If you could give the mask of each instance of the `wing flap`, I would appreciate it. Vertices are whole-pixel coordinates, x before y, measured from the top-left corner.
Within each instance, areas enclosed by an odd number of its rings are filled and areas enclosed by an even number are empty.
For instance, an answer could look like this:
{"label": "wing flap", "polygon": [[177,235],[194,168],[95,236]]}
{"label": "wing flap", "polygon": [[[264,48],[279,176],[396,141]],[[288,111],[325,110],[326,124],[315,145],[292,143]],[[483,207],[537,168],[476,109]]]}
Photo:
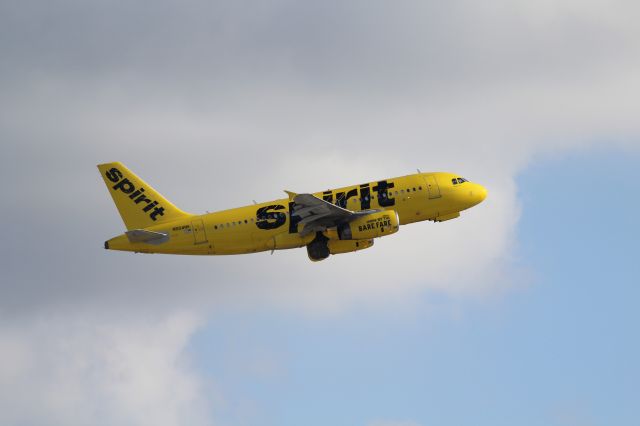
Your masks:
{"label": "wing flap", "polygon": [[313,232],[324,231],[328,228],[336,226],[342,223],[349,222],[362,213],[348,210],[321,199],[311,194],[296,194],[287,191],[294,203],[293,210],[291,214],[300,218],[299,225],[303,226],[299,233],[301,236],[305,236]]}

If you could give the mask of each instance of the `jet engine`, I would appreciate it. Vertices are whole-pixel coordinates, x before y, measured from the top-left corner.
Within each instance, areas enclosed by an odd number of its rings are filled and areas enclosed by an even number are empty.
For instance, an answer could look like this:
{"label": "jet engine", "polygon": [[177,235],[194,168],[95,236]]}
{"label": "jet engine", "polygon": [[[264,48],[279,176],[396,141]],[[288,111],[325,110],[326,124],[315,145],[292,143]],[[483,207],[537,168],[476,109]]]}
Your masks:
{"label": "jet engine", "polygon": [[332,255],[347,253],[362,250],[373,246],[374,242],[371,238],[367,240],[352,240],[348,241],[334,240],[328,240],[328,246],[329,250]]}
{"label": "jet engine", "polygon": [[374,242],[372,239],[356,240],[350,240],[346,241],[328,238],[320,232],[318,232],[313,240],[307,246],[308,257],[315,262],[323,260],[329,257],[329,255],[333,255],[359,251],[373,246]]}
{"label": "jet engine", "polygon": [[338,236],[340,240],[368,240],[392,234],[398,231],[399,227],[399,218],[397,212],[393,210],[387,210],[369,214],[358,218],[350,222],[342,224],[337,227]]}

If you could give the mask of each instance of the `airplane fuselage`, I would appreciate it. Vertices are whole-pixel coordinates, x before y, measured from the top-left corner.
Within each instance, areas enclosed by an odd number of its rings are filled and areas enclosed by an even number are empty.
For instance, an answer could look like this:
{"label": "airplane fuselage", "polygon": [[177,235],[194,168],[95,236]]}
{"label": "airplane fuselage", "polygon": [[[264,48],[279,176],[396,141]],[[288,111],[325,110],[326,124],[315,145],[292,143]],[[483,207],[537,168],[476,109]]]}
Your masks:
{"label": "airplane fuselage", "polygon": [[[304,247],[317,238],[317,232],[304,235],[300,232],[301,218],[291,214],[297,204],[292,196],[268,202],[200,215],[186,215],[173,220],[166,220],[153,224],[165,214],[162,202],[150,201],[140,204],[144,214],[148,214],[151,226],[145,226],[143,232],[158,233],[167,236],[161,241],[137,241],[129,235],[123,234],[105,242],[105,248],[146,253],[205,255],[222,255],[241,254]],[[395,211],[400,225],[429,220],[439,222],[458,217],[460,212],[481,202],[486,196],[486,191],[482,186],[465,180],[454,174],[437,172],[433,173],[420,173],[314,193],[315,197],[352,212],[383,211]],[[104,174],[115,201],[117,196],[127,195],[133,207],[143,187],[131,188],[121,182],[125,177],[114,176],[114,168]],[[328,239],[336,239],[335,230],[330,228],[323,233]]]}

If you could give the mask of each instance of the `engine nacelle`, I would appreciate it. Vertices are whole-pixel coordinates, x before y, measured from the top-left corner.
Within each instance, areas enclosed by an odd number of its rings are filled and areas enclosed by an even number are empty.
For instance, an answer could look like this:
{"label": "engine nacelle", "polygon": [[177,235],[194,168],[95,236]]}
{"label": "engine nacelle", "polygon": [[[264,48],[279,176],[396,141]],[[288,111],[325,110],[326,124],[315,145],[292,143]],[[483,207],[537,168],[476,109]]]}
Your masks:
{"label": "engine nacelle", "polygon": [[337,231],[340,240],[367,240],[392,234],[398,231],[399,227],[399,218],[397,212],[393,210],[386,210],[384,211],[372,213],[347,223],[338,226]]}
{"label": "engine nacelle", "polygon": [[367,240],[352,240],[348,241],[336,240],[329,240],[328,245],[329,250],[332,255],[347,253],[362,250],[373,246],[374,242],[371,238]]}

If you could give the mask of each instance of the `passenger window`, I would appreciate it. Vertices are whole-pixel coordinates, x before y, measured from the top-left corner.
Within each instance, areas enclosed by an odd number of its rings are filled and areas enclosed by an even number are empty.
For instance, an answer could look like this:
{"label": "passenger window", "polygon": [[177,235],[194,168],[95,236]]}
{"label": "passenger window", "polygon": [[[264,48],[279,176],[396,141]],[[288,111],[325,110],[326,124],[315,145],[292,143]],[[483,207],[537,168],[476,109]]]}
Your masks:
{"label": "passenger window", "polygon": [[418,188],[420,192],[422,189],[422,187],[420,186]]}
{"label": "passenger window", "polygon": [[248,222],[245,218],[244,223],[247,224],[248,224]]}

